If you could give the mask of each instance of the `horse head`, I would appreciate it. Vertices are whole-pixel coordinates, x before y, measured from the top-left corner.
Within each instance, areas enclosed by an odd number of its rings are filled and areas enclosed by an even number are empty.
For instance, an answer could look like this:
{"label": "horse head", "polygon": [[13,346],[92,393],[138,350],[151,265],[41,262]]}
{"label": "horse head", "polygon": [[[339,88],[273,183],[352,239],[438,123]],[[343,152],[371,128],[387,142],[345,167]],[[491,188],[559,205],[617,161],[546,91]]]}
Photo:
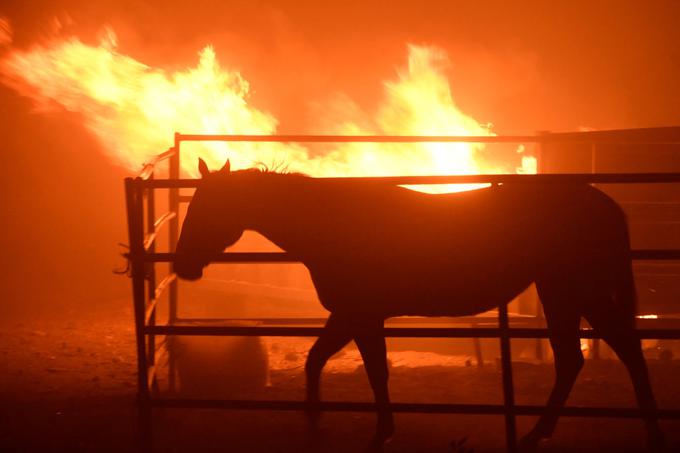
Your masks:
{"label": "horse head", "polygon": [[222,170],[210,172],[204,161],[199,159],[199,170],[202,176],[187,210],[177,245],[174,266],[175,273],[181,278],[191,280],[202,278],[203,268],[209,264],[211,256],[221,252],[239,240],[245,228],[240,220],[239,197],[228,187],[233,180],[228,159]]}

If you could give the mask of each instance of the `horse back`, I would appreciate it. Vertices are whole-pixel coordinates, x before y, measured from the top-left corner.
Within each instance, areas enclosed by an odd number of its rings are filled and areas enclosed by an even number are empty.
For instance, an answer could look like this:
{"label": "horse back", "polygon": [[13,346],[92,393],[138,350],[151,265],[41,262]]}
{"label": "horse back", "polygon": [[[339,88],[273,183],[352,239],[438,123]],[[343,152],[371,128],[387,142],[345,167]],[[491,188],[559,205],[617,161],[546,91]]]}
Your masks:
{"label": "horse back", "polygon": [[[311,234],[305,262],[309,268],[321,300],[328,309],[347,309],[346,300],[354,300],[352,307],[392,316],[401,315],[456,315],[477,313],[509,301],[530,284],[544,266],[580,253],[587,255],[593,247],[627,248],[627,234],[622,211],[608,196],[588,185],[555,185],[538,187],[527,185],[505,185],[456,194],[430,195],[399,188],[381,191],[361,190],[342,194],[335,204],[336,209],[320,216],[324,231]],[[332,197],[328,197],[326,206],[333,206]],[[457,306],[452,300],[466,300]]]}
{"label": "horse back", "polygon": [[400,256],[441,259],[452,253],[470,253],[467,260],[488,253],[497,254],[501,251],[507,254],[534,246],[552,247],[589,241],[600,241],[626,225],[622,212],[613,200],[599,190],[588,185],[547,185],[539,187],[525,184],[499,186],[467,192],[438,195],[426,194],[401,188],[360,188],[361,190],[333,193],[325,198],[321,207],[308,209],[308,218],[303,222],[312,228],[305,233],[312,251],[339,260],[347,258],[366,262],[391,260]]}

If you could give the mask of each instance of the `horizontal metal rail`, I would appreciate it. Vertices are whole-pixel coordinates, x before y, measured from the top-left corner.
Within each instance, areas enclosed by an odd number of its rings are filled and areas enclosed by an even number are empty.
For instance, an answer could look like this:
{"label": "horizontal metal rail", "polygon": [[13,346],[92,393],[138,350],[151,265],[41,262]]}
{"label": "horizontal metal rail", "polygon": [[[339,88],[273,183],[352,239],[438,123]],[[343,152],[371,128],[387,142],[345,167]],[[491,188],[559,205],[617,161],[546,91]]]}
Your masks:
{"label": "horizontal metal rail", "polygon": [[[294,411],[312,410],[348,412],[374,412],[377,406],[373,403],[367,402],[344,402],[336,401],[312,402],[289,400],[225,400],[165,398],[159,397],[151,401],[154,407],[253,410]],[[408,413],[446,414],[454,413],[476,415],[505,415],[507,410],[505,406],[493,404],[462,404],[440,403],[392,403],[388,405],[393,412]],[[639,418],[644,412],[636,408],[580,407],[564,407],[558,411],[560,415],[575,417]],[[546,412],[546,406],[520,405],[514,405],[513,409],[514,415],[529,416],[536,416]],[[675,419],[680,418],[680,410],[674,409],[659,409],[656,413],[659,418],[666,419]]]}
{"label": "horizontal metal rail", "polygon": [[380,136],[374,135],[275,135],[209,134],[204,135],[198,134],[180,134],[179,139],[184,142],[201,141],[245,142],[312,143],[510,143],[539,142],[543,141],[540,136],[532,135],[506,136],[489,135],[485,136],[418,136],[384,135]]}
{"label": "horizontal metal rail", "polygon": [[[166,335],[220,336],[253,336],[296,337],[319,336],[323,331],[324,327],[255,326],[211,326],[201,325],[197,326],[179,325],[157,325],[144,328],[145,334]],[[414,338],[497,338],[504,332],[502,328],[485,327],[385,327],[382,331],[385,337]],[[635,334],[639,339],[680,339],[680,329],[651,329],[636,329]],[[508,334],[509,338],[526,339],[549,338],[549,330],[545,328],[508,328]],[[595,331],[588,329],[580,329],[579,334],[580,338],[595,339],[603,338]]]}
{"label": "horizontal metal rail", "polygon": [[[193,255],[196,256],[203,256],[214,263],[295,263],[300,261],[298,257],[287,252],[226,252],[222,253],[206,255]],[[631,251],[631,257],[635,260],[680,260],[680,250],[674,249],[639,249]],[[174,262],[176,253],[146,253],[143,255],[145,262]],[[570,255],[575,252],[569,251]]]}
{"label": "horizontal metal rail", "polygon": [[[427,317],[423,316],[401,317],[390,318],[386,321],[389,326],[400,325],[412,326],[416,324],[425,324],[430,325],[439,324],[452,325],[450,324],[497,325],[498,316],[497,311],[491,310],[482,314],[478,315],[454,317]],[[219,323],[226,325],[246,322],[249,325],[308,325],[323,326],[328,318],[297,317],[299,318],[284,318],[254,317],[252,318],[181,318],[177,319],[177,325],[188,325],[183,323],[210,322],[214,324]],[[537,318],[533,315],[511,313],[513,321],[522,322],[534,322]]]}
{"label": "horizontal metal rail", "polygon": [[[246,318],[238,317],[180,317],[175,320],[176,325],[190,325],[194,323],[212,323],[216,325],[239,325],[239,323],[249,323],[246,325],[306,325],[321,326],[326,323],[328,317],[308,317],[250,317]],[[478,326],[485,325],[497,325],[497,310],[489,310],[478,315],[456,316],[440,316],[436,317],[424,316],[408,316],[389,318],[386,322],[388,326],[415,326],[419,324],[433,325],[437,324],[448,326],[461,324]],[[652,322],[657,325],[664,320],[680,326],[680,316],[665,316],[661,318],[648,315],[635,315],[639,323]],[[511,312],[512,324],[524,323],[531,324],[538,324],[536,315],[523,314]],[[649,274],[653,275],[669,275],[667,274]]]}
{"label": "horizontal metal rail", "polygon": [[415,136],[393,135],[389,136],[361,135],[263,135],[241,134],[176,134],[175,138],[176,142],[209,141],[241,142],[326,143],[426,143],[430,142],[441,143],[451,142],[458,143],[558,143],[617,144],[673,144],[680,143],[680,127],[663,127],[631,130],[618,130],[566,133],[549,133],[537,135],[494,135],[472,136]]}
{"label": "horizontal metal rail", "polygon": [[[335,184],[352,184],[356,183],[394,185],[419,185],[487,183],[494,184],[515,184],[519,183],[536,184],[620,184],[643,183],[680,183],[680,173],[662,172],[660,173],[596,173],[530,174],[498,174],[476,175],[446,175],[424,176],[390,176],[368,177],[325,177],[311,178],[316,181]],[[200,179],[165,179],[163,180],[148,180],[139,182],[144,188],[196,188],[200,183]]]}
{"label": "horizontal metal rail", "polygon": [[[211,254],[209,257],[211,262],[215,263],[219,262],[226,263],[298,263],[300,259],[289,253],[285,252],[227,252],[219,254]],[[144,253],[144,260],[147,262],[174,262],[176,253],[170,253],[164,252],[162,253]]]}

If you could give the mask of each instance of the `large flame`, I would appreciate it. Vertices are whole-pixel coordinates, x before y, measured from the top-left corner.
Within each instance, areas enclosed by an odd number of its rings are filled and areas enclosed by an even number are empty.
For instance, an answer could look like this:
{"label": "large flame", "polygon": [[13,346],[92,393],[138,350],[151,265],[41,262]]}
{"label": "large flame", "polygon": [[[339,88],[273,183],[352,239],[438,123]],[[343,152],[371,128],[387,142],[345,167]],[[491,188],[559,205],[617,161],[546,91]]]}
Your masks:
{"label": "large flame", "polygon": [[[201,49],[196,67],[175,72],[148,66],[118,51],[115,33],[110,29],[105,29],[100,43],[95,46],[85,44],[76,38],[62,39],[27,50],[11,49],[0,63],[2,81],[23,95],[31,97],[39,108],[61,107],[81,115],[86,128],[99,139],[103,148],[115,162],[134,171],[144,162],[170,146],[174,132],[205,134],[275,134],[279,121],[272,115],[249,104],[249,84],[240,73],[221,67],[211,46]],[[216,167],[229,157],[234,168],[250,167],[255,163],[284,164],[290,169],[316,176],[497,173],[508,169],[490,168],[478,156],[480,144],[343,144],[308,148],[296,144],[258,143],[186,143],[186,151],[198,154]],[[400,70],[395,79],[384,82],[384,99],[373,114],[365,113],[351,100],[342,97],[326,110],[347,115],[335,119],[323,132],[336,134],[421,135],[493,135],[489,129],[461,111],[455,104],[445,70],[448,57],[437,48],[411,45],[408,49],[408,65]],[[195,159],[183,159],[183,169],[187,175],[196,176]],[[525,156],[522,160],[523,172],[535,172],[535,162]]]}

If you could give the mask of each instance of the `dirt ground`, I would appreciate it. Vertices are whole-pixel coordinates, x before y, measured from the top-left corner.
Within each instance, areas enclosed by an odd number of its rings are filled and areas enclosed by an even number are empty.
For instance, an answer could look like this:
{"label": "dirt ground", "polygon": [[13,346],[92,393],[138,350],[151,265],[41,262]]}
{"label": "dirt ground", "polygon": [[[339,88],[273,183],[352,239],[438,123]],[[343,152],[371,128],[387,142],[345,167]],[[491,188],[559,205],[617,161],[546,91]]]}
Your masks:
{"label": "dirt ground", "polygon": [[[94,310],[86,320],[65,312],[59,319],[4,319],[0,327],[0,452],[118,452],[137,451],[136,372],[133,323],[128,301],[121,301],[120,310],[101,313]],[[322,420],[322,439],[312,444],[303,415],[296,412],[279,412],[155,409],[153,415],[153,433],[156,452],[217,451],[250,452],[360,452],[370,439],[375,418],[370,413],[327,413]],[[190,358],[180,362],[180,394],[191,396],[214,396],[271,399],[302,399],[303,391],[302,365],[310,339],[271,339],[264,343],[252,339],[233,342],[223,364],[217,362],[218,355],[189,354],[196,345],[189,343],[177,350]],[[449,356],[425,351],[410,352],[399,348],[391,353],[391,394],[395,402],[501,403],[500,372],[489,354],[483,369],[464,355]],[[397,432],[384,452],[454,452],[450,442],[467,437],[467,446],[477,452],[504,451],[504,426],[502,416],[480,416],[397,414]],[[563,417],[553,439],[543,445],[542,451],[644,451],[644,432],[641,421]],[[624,370],[618,361],[607,359],[587,362],[568,404],[627,407],[635,405],[632,390]],[[349,348],[331,361],[322,381],[325,400],[371,401],[370,390],[355,349]],[[515,386],[518,404],[542,404],[552,384],[552,365],[526,359],[515,362]],[[658,403],[665,408],[680,408],[680,361],[648,359]],[[680,421],[663,422],[672,451],[680,451]],[[521,416],[518,420],[518,433],[526,432],[535,419]],[[201,367],[201,361],[215,364]]]}

